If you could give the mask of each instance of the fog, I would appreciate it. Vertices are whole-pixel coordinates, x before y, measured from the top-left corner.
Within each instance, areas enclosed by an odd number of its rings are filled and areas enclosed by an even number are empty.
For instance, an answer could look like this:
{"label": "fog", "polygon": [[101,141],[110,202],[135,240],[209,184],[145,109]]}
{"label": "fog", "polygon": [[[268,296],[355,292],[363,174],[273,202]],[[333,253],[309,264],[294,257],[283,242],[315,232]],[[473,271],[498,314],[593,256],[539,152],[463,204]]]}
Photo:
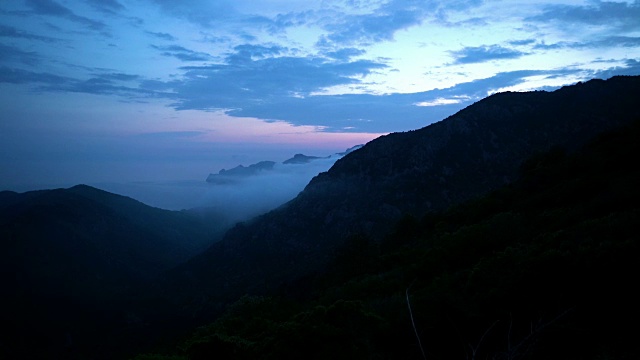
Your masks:
{"label": "fog", "polygon": [[[209,183],[202,179],[197,180],[154,182],[102,183],[87,184],[107,191],[133,198],[148,205],[170,210],[180,210],[198,208],[208,208],[217,214],[224,217],[226,221],[233,222],[242,221],[271,210],[294,198],[309,182],[316,175],[329,169],[341,156],[333,154],[331,157],[318,159],[302,164],[288,164],[276,163],[272,170],[264,170],[255,175],[237,178],[237,181],[223,184]],[[247,166],[252,164],[241,164]]]}

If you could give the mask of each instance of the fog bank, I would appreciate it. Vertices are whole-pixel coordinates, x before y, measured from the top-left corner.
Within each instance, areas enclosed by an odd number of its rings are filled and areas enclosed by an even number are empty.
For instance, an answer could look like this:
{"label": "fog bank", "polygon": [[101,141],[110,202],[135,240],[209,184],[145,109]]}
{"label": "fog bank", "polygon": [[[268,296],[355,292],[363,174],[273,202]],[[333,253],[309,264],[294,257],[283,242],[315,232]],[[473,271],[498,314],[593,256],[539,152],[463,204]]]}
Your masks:
{"label": "fog bank", "polygon": [[262,171],[255,175],[246,177],[239,177],[232,182],[223,184],[209,183],[205,181],[207,174],[203,174],[203,179],[179,181],[137,182],[117,183],[116,182],[87,184],[107,191],[133,198],[148,205],[170,210],[179,210],[205,207],[223,215],[230,222],[242,221],[273,209],[294,198],[309,182],[314,176],[329,169],[341,156],[333,154],[331,157],[318,159],[302,164],[288,164],[276,163],[271,170]]}

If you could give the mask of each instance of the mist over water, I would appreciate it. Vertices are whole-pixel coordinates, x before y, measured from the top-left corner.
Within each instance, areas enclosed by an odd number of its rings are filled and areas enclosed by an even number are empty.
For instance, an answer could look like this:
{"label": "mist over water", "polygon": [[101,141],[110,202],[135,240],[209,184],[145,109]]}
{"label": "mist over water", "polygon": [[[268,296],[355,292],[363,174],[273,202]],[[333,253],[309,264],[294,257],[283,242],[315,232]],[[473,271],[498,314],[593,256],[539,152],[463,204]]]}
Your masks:
{"label": "mist over water", "polygon": [[148,205],[170,210],[180,210],[198,208],[210,208],[216,212],[221,213],[230,221],[242,221],[271,210],[294,198],[309,182],[314,176],[329,169],[342,156],[336,155],[330,157],[318,159],[302,164],[288,164],[276,163],[272,170],[264,170],[255,175],[244,177],[240,177],[234,182],[223,184],[209,183],[205,181],[206,174],[199,180],[113,183],[101,183],[87,184],[107,191],[133,198]]}

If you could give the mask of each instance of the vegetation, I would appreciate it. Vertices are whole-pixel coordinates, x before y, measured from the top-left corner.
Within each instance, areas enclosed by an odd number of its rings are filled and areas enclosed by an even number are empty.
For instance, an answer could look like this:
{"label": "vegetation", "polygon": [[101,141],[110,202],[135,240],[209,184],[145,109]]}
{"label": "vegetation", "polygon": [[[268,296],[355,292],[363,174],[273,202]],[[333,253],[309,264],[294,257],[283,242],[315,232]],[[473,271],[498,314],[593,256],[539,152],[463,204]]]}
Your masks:
{"label": "vegetation", "polygon": [[[336,252],[327,271],[292,282],[265,296],[244,296],[214,322],[200,328],[174,350],[175,356],[185,359],[291,359],[295,358],[326,359],[565,359],[631,359],[636,352],[633,328],[638,320],[636,308],[640,300],[634,288],[638,247],[637,225],[640,221],[640,171],[628,161],[640,155],[640,121],[629,128],[602,136],[575,154],[555,149],[532,158],[522,166],[519,180],[488,195],[441,212],[430,213],[422,217],[407,216],[398,222],[393,233],[380,242],[356,235]],[[162,359],[150,355],[144,359]]]}
{"label": "vegetation", "polygon": [[0,358],[121,359],[151,360],[240,359],[630,359],[634,352],[638,297],[634,288],[638,250],[640,170],[634,166],[640,153],[640,109],[637,105],[640,76],[591,81],[551,92],[495,94],[438,123],[413,132],[389,134],[340,159],[331,170],[316,177],[297,198],[275,210],[232,229],[201,253],[223,226],[207,210],[175,212],[153,209],[132,200],[83,186],[21,194],[0,191],[0,237],[3,247],[0,276],[3,286],[3,324],[8,334],[0,339]]}

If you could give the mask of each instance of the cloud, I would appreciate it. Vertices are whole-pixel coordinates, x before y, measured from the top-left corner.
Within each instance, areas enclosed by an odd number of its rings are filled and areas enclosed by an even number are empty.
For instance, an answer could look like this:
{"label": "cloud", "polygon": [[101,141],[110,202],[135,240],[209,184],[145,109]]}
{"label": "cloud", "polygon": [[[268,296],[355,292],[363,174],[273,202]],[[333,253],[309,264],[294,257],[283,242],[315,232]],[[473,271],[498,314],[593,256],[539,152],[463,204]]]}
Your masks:
{"label": "cloud", "polygon": [[215,0],[217,1],[201,0],[175,1],[174,0],[150,0],[162,9],[167,15],[186,19],[191,22],[207,28],[212,27],[219,22],[228,22],[239,16],[233,5],[233,2],[228,0]]}
{"label": "cloud", "polygon": [[294,198],[309,182],[312,178],[321,172],[326,171],[341,157],[334,155],[329,158],[316,160],[305,164],[285,164],[277,163],[272,170],[268,171],[227,184],[214,184],[203,181],[207,174],[203,174],[203,180],[198,182],[194,181],[187,181],[168,183],[157,182],[149,183],[111,183],[95,184],[100,188],[123,195],[132,197],[150,205],[172,210],[179,210],[193,208],[208,208],[212,211],[218,211],[231,223],[248,220],[253,217],[271,210]]}
{"label": "cloud", "polygon": [[86,26],[93,30],[102,31],[107,27],[104,23],[81,16],[78,15],[68,8],[52,0],[25,0],[25,2],[36,14],[64,18],[69,20]]}
{"label": "cloud", "polygon": [[[497,91],[522,84],[532,77],[564,77],[589,78],[594,72],[573,67],[564,69],[538,70],[521,70],[498,73],[493,76],[458,84],[448,88],[405,94],[369,94],[313,95],[321,89],[336,85],[355,84],[362,82],[355,75],[365,75],[387,65],[366,61],[342,62],[318,58],[273,57],[251,60],[249,51],[243,61],[231,55],[232,63],[198,67],[185,67],[185,77],[178,81],[156,84],[158,90],[167,85],[171,90],[171,96],[175,101],[172,106],[178,110],[205,110],[222,109],[227,114],[234,117],[245,117],[286,121],[291,124],[321,126],[327,132],[373,132],[380,133],[415,129],[440,120],[470,104]],[[626,73],[625,68],[612,69],[611,74]]]}
{"label": "cloud", "polygon": [[[144,98],[167,98],[171,96],[160,89],[147,88],[141,85],[146,85],[145,80],[137,75],[118,73],[98,73],[92,74],[90,78],[84,79],[80,79],[44,72],[37,72],[4,66],[0,66],[0,83],[25,84],[32,84],[37,86],[35,89],[39,91],[58,92],[72,92],[102,95],[115,95],[130,100]],[[0,61],[2,58],[2,48],[0,45]]]}
{"label": "cloud", "polygon": [[617,66],[604,70],[598,71],[593,74],[593,77],[597,78],[606,79],[616,75],[630,75],[637,76],[640,72],[640,58],[636,59],[629,59],[624,62],[624,66]]}
{"label": "cloud", "polygon": [[122,73],[107,73],[103,74],[99,74],[95,75],[101,78],[106,81],[130,81],[139,80],[141,77],[138,75]]}
{"label": "cloud", "polygon": [[[34,72],[19,69],[11,68],[4,66],[0,66],[0,83],[25,84],[39,83],[44,84],[62,84],[67,82],[71,79],[64,77],[53,74]],[[0,60],[2,57],[2,48],[0,45]]]}
{"label": "cloud", "polygon": [[577,49],[592,48],[624,47],[640,47],[640,37],[624,36],[608,36],[606,37],[598,38],[583,42],[559,42],[551,44],[547,44],[543,42],[534,45],[532,49],[543,50],[549,50],[571,48]]}
{"label": "cloud", "polygon": [[235,53],[230,53],[227,58],[227,62],[231,64],[238,63],[244,63],[247,61],[252,61],[255,59],[263,59],[263,58],[276,56],[288,52],[288,48],[277,45],[268,46],[247,44],[234,46]]}
{"label": "cloud", "polygon": [[37,53],[28,51],[24,51],[16,47],[7,45],[0,44],[0,63],[17,62],[21,64],[31,65],[35,65],[41,61],[41,57]]}
{"label": "cloud", "polygon": [[38,35],[23,31],[13,27],[7,26],[0,24],[0,37],[8,37],[13,38],[44,41],[45,42],[56,42],[61,40],[54,38],[46,36]]}
{"label": "cloud", "polygon": [[202,110],[219,109],[236,109],[259,104],[267,104],[279,98],[306,96],[329,87],[339,85],[358,84],[362,82],[361,78],[366,76],[376,70],[386,68],[386,64],[365,60],[346,62],[317,57],[272,56],[284,52],[285,48],[244,45],[236,47],[226,58],[224,63],[205,66],[184,67],[185,72],[183,79],[172,83],[178,101],[174,106],[179,109],[198,109]]}
{"label": "cloud", "polygon": [[[383,95],[365,94],[355,94],[296,97],[280,97],[261,102],[257,102],[227,111],[229,115],[240,117],[255,117],[265,119],[277,119],[286,121],[296,125],[326,125],[325,131],[362,131],[382,133],[393,131],[406,131],[422,127],[444,118],[499,89],[524,83],[527,77],[577,73],[579,70],[557,70],[553,71],[527,70],[500,73],[488,78],[463,83],[447,88],[407,94],[387,94]],[[455,103],[451,101],[442,101],[438,99],[457,99]],[[418,104],[429,104],[434,106],[418,106]]]}
{"label": "cloud", "polygon": [[575,24],[607,26],[617,30],[630,31],[640,29],[640,1],[636,0],[631,3],[625,2],[594,1],[589,5],[582,6],[564,5],[547,5],[542,12],[538,15],[527,18],[526,20],[546,23],[552,21],[570,25]]}
{"label": "cloud", "polygon": [[109,14],[115,14],[126,9],[121,3],[116,0],[84,0],[89,4],[96,9],[102,12]]}
{"label": "cloud", "polygon": [[441,105],[457,104],[462,103],[471,99],[467,96],[455,96],[451,98],[445,98],[439,97],[434,100],[418,102],[413,105],[424,107],[443,106]]}
{"label": "cloud", "polygon": [[161,51],[163,56],[174,57],[180,60],[185,61],[207,61],[212,59],[211,55],[206,53],[193,51],[177,45],[161,46],[151,45],[152,48],[156,49]]}
{"label": "cloud", "polygon": [[325,29],[331,32],[318,42],[319,46],[324,47],[333,44],[339,44],[344,45],[374,43],[387,40],[392,40],[395,32],[421,23],[423,19],[422,12],[405,9],[386,9],[383,7],[374,14],[346,16],[341,22],[326,24]]}
{"label": "cloud", "polygon": [[528,54],[523,52],[507,48],[497,45],[492,45],[490,46],[470,47],[466,47],[461,50],[455,51],[451,51],[450,53],[454,58],[453,64],[461,64],[480,63],[493,60],[514,59]]}
{"label": "cloud", "polygon": [[310,10],[310,11],[299,12],[281,13],[278,14],[272,19],[265,17],[253,17],[248,21],[265,26],[270,33],[279,33],[288,28],[301,26],[313,23],[313,22],[316,17],[316,12]]}
{"label": "cloud", "polygon": [[169,41],[173,41],[177,40],[175,37],[168,33],[157,32],[153,32],[147,31],[146,33],[160,39]]}
{"label": "cloud", "polygon": [[66,78],[64,81],[50,82],[39,89],[44,90],[51,91],[74,92],[101,95],[114,95],[126,98],[129,100],[135,99],[157,97],[166,97],[170,95],[144,88],[139,86],[141,78],[136,75],[117,73],[107,73],[105,74],[93,74],[89,79],[76,79]]}
{"label": "cloud", "polygon": [[327,57],[342,61],[349,61],[353,57],[363,55],[367,52],[361,49],[355,48],[344,48],[334,51],[323,52],[323,55],[327,56]]}
{"label": "cloud", "polygon": [[535,39],[520,39],[522,40],[517,40],[509,41],[509,44],[515,46],[519,46],[528,45],[536,43],[537,40]]}
{"label": "cloud", "polygon": [[264,171],[257,175],[248,177],[232,184],[209,184],[198,206],[223,205],[226,214],[236,221],[246,220],[275,208],[294,198],[309,183],[312,178],[320,173],[328,170],[341,156],[333,155],[329,158],[318,159],[305,164],[288,164],[276,163],[272,170]]}
{"label": "cloud", "polygon": [[[351,1],[347,3],[349,7],[356,5],[357,14],[341,13],[333,13],[321,17],[318,21],[328,33],[317,42],[317,46],[324,48],[328,47],[358,45],[366,45],[383,41],[393,40],[396,33],[401,30],[420,25],[427,20],[435,21],[448,24],[447,19],[449,12],[453,11],[460,12],[481,4],[482,0],[433,1],[413,0],[390,0],[373,7],[372,2],[359,3]],[[472,19],[474,23],[479,19]]]}

